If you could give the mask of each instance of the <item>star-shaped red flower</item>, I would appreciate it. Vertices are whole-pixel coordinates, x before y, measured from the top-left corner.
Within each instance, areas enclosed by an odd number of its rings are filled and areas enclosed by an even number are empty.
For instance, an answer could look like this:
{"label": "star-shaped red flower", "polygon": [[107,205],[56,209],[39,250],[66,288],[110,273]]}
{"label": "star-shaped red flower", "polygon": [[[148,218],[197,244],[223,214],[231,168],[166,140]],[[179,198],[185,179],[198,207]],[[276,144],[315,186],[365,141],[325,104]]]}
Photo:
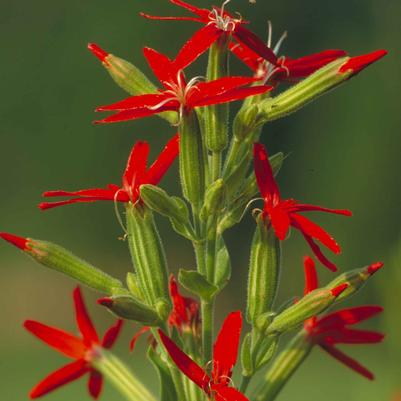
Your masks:
{"label": "star-shaped red flower", "polygon": [[183,46],[176,58],[176,62],[184,68],[192,62],[203,53],[215,42],[223,35],[231,35],[239,42],[245,45],[261,57],[274,65],[277,65],[277,58],[273,51],[256,35],[248,29],[243,26],[249,23],[243,20],[240,16],[236,17],[225,11],[225,5],[231,0],[226,0],[221,8],[213,6],[211,10],[197,7],[180,0],[170,0],[170,2],[187,10],[194,14],[194,17],[171,17],[153,16],[143,13],[140,14],[146,18],[156,20],[185,20],[197,22],[205,25],[194,34]]}
{"label": "star-shaped red flower", "polygon": [[87,189],[76,191],[66,191],[60,190],[52,191],[48,191],[43,194],[44,197],[73,197],[65,201],[51,202],[43,202],[38,206],[43,210],[78,202],[109,201],[130,202],[134,203],[138,201],[140,188],[141,184],[151,184],[156,185],[162,178],[177,156],[179,151],[179,136],[177,133],[168,143],[151,166],[147,170],[147,161],[150,148],[147,142],[142,141],[138,141],[134,146],[129,157],[125,171],[122,178],[122,185],[109,184],[106,189],[101,188]]}
{"label": "star-shaped red flower", "polygon": [[275,181],[269,161],[267,152],[264,146],[259,143],[254,143],[254,167],[257,183],[261,194],[264,200],[263,218],[269,220],[278,238],[283,241],[286,237],[290,226],[300,231],[313,251],[318,260],[332,271],[336,271],[336,266],[325,257],[318,246],[315,241],[318,241],[334,253],[339,254],[341,250],[336,241],[323,229],[300,213],[312,211],[319,211],[337,214],[351,217],[352,213],[348,210],[330,209],[318,206],[300,203],[294,199],[282,200],[280,194],[279,189]]}
{"label": "star-shaped red flower", "polygon": [[235,76],[222,78],[207,82],[201,82],[198,76],[187,82],[183,72],[184,64],[177,61],[172,61],[166,56],[150,48],[144,48],[144,54],[152,70],[161,83],[163,87],[158,93],[133,96],[113,104],[97,107],[96,111],[117,111],[117,113],[95,123],[111,123],[137,119],[168,111],[188,112],[197,107],[225,103],[242,99],[270,91],[271,87],[263,85],[249,86],[259,80],[251,77],[241,77]]}
{"label": "star-shaped red flower", "polygon": [[[372,373],[358,362],[339,350],[336,346],[338,344],[367,344],[378,343],[382,341],[384,337],[382,333],[367,330],[355,329],[349,327],[368,319],[382,312],[383,308],[375,305],[366,305],[362,306],[343,309],[327,314],[322,317],[313,317],[305,322],[304,326],[311,341],[319,346],[337,360],[368,379],[373,380],[374,376]],[[313,260],[309,257],[304,257],[305,279],[305,295],[318,287],[318,278]]]}
{"label": "star-shaped red flower", "polygon": [[74,290],[73,295],[77,324],[82,337],[79,337],[54,327],[48,326],[36,321],[28,320],[24,322],[24,327],[34,335],[51,347],[70,358],[74,359],[74,361],[53,372],[33,388],[29,395],[32,399],[40,397],[70,382],[75,380],[88,373],[89,374],[88,389],[91,396],[96,399],[99,397],[102,388],[103,380],[101,373],[92,366],[92,361],[98,357],[101,348],[108,349],[112,347],[116,340],[123,324],[123,320],[118,320],[116,324],[110,327],[106,332],[101,341],[86,309],[80,289],[78,287]]}
{"label": "star-shaped red flower", "polygon": [[219,333],[213,349],[212,372],[210,377],[207,372],[187,355],[168,337],[159,329],[160,336],[163,343],[170,356],[180,370],[209,396],[214,396],[216,401],[247,401],[247,398],[235,388],[229,386],[233,368],[237,358],[242,321],[241,313],[238,311],[229,314],[225,320]]}

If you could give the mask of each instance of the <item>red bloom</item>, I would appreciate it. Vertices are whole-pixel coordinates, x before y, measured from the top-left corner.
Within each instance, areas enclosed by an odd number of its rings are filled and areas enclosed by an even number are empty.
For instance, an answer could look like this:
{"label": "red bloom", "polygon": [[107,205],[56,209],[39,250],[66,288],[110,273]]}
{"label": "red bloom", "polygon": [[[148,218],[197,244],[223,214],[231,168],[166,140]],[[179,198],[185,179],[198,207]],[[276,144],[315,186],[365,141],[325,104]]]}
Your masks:
{"label": "red bloom", "polygon": [[237,43],[231,43],[230,47],[232,52],[252,70],[257,78],[261,79],[265,82],[274,85],[284,81],[293,82],[306,77],[340,57],[344,57],[348,54],[342,50],[327,50],[295,59],[283,56],[279,58],[276,64],[272,64],[261,57],[256,53],[250,49]]}
{"label": "red bloom", "polygon": [[[379,313],[384,309],[379,306],[369,305],[362,306],[344,309],[328,314],[320,318],[313,317],[305,322],[304,326],[312,342],[318,345],[324,350],[336,359],[350,368],[368,379],[373,380],[374,376],[370,371],[335,347],[336,344],[367,344],[378,343],[382,341],[385,336],[381,333],[367,330],[353,329],[349,327],[370,318]],[[318,287],[318,281],[314,263],[310,257],[304,257],[305,277],[305,293],[312,291]]]}
{"label": "red bloom", "polygon": [[248,29],[243,26],[249,22],[243,21],[241,17],[235,18],[223,8],[231,0],[226,0],[221,8],[213,6],[212,10],[199,8],[180,0],[170,0],[170,2],[187,10],[194,14],[194,17],[169,17],[153,16],[143,13],[140,14],[148,19],[159,20],[185,20],[198,22],[205,25],[194,34],[184,45],[176,58],[176,62],[183,68],[188,65],[203,53],[216,41],[223,35],[231,35],[235,37],[237,41],[251,49],[257,54],[264,59],[275,65],[277,62],[277,58],[272,50],[256,35]]}
{"label": "red bloom", "polygon": [[29,241],[27,238],[17,236],[9,233],[4,232],[0,232],[0,237],[5,240],[12,244],[18,248],[24,251],[30,250]]}
{"label": "red bloom", "polygon": [[107,123],[131,120],[145,117],[168,111],[188,112],[194,108],[215,104],[219,104],[238,100],[269,91],[272,88],[264,85],[247,87],[258,79],[249,77],[226,77],[207,82],[199,82],[199,76],[186,82],[183,71],[184,65],[176,61],[172,61],[166,56],[150,48],[144,48],[144,54],[152,70],[164,88],[157,93],[133,96],[113,104],[99,107],[96,111],[117,111],[117,113],[97,122],[98,123]]}
{"label": "red bloom", "polygon": [[[199,336],[200,323],[199,308],[199,303],[193,298],[183,296],[179,293],[177,283],[173,275],[171,273],[169,285],[170,295],[172,301],[173,307],[168,319],[169,327],[176,327],[179,332],[190,332],[195,339]],[[131,351],[134,349],[136,342],[141,335],[147,333],[151,328],[147,326],[144,326],[135,334],[131,341],[130,346]],[[155,344],[153,336],[151,334],[149,341],[151,345]]]}
{"label": "red bloom", "polygon": [[331,251],[337,254],[341,251],[339,246],[335,240],[324,230],[319,226],[299,213],[311,211],[319,211],[349,216],[353,215],[350,211],[346,210],[331,209],[307,204],[302,204],[293,199],[283,200],[281,198],[278,186],[274,178],[265,147],[261,144],[255,142],[254,147],[254,166],[257,183],[261,194],[264,200],[264,204],[263,217],[269,219],[277,236],[280,240],[284,240],[288,232],[290,226],[300,231],[313,251],[318,260],[332,271],[336,271],[336,266],[325,257],[316,243],[315,240],[320,242]]}
{"label": "red bloom", "polygon": [[54,202],[44,202],[38,206],[43,210],[59,206],[80,202],[89,202],[105,200],[109,201],[130,202],[134,203],[139,199],[140,187],[143,184],[151,184],[156,185],[164,175],[177,156],[179,149],[179,137],[177,133],[167,144],[154,163],[148,169],[146,168],[149,151],[149,146],[147,142],[138,141],[134,146],[129,157],[125,171],[122,178],[122,185],[109,184],[105,189],[101,188],[87,189],[71,192],[60,190],[44,192],[43,197],[73,196],[73,198],[64,201]]}
{"label": "red bloom", "polygon": [[119,320],[107,330],[101,342],[86,309],[79,286],[73,292],[76,317],[77,324],[82,337],[78,337],[56,328],[48,326],[36,321],[28,320],[24,323],[25,328],[48,345],[66,356],[75,360],[74,362],[70,363],[55,371],[48,376],[32,389],[30,396],[33,399],[44,395],[70,382],[79,378],[89,372],[88,390],[91,396],[96,399],[99,397],[102,388],[103,380],[101,373],[92,366],[92,361],[99,356],[99,350],[102,348],[108,349],[112,347],[118,336],[122,326],[123,321]]}
{"label": "red bloom", "polygon": [[389,53],[387,51],[382,49],[383,50],[378,50],[368,54],[354,57],[350,58],[345,64],[340,67],[339,73],[346,73],[350,71],[352,72],[352,76],[357,74],[365,68],[371,64],[377,61]]}
{"label": "red bloom", "polygon": [[218,401],[247,401],[247,398],[240,392],[234,388],[229,386],[233,368],[237,358],[242,320],[241,313],[238,311],[229,314],[225,320],[214,345],[213,353],[212,370],[211,376],[202,368],[179,348],[175,343],[160,330],[159,331],[162,341],[166,349],[177,366],[184,374],[204,391],[209,396],[213,396]]}

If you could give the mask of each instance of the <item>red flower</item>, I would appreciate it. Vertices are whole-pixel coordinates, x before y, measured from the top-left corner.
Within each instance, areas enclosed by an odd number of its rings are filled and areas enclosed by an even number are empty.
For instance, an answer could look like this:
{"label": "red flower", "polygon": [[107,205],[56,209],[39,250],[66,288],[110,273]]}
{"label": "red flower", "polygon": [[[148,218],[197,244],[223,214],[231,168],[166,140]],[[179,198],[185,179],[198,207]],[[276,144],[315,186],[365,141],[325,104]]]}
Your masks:
{"label": "red flower", "polygon": [[280,240],[284,240],[291,226],[300,231],[313,251],[318,260],[332,271],[336,271],[336,266],[325,257],[316,243],[315,240],[320,242],[331,251],[337,254],[341,251],[339,246],[335,240],[324,230],[319,226],[299,213],[311,211],[319,211],[349,216],[353,215],[350,211],[346,210],[331,209],[307,204],[302,204],[293,199],[283,200],[281,198],[278,186],[274,178],[265,147],[261,144],[255,142],[254,147],[254,166],[256,179],[260,192],[263,197],[264,201],[263,217],[269,219],[277,236]]}
{"label": "red flower", "polygon": [[345,64],[340,67],[339,73],[346,73],[350,71],[352,72],[352,76],[356,75],[369,65],[377,61],[389,53],[385,50],[381,49],[368,54],[354,57],[350,58]]}
{"label": "red flower", "polygon": [[199,8],[180,0],[170,0],[170,2],[187,10],[194,14],[196,17],[169,17],[153,16],[143,13],[140,14],[148,19],[159,20],[185,20],[198,22],[205,25],[194,34],[184,45],[176,58],[176,62],[183,68],[188,65],[203,53],[216,41],[223,35],[231,35],[235,37],[237,41],[251,49],[261,57],[267,60],[274,65],[277,63],[277,58],[273,51],[256,35],[248,29],[243,26],[249,23],[245,21],[240,17],[235,18],[224,9],[225,5],[231,0],[226,0],[221,8],[213,6],[212,10]]}
{"label": "red flower", "polygon": [[91,396],[96,399],[99,397],[102,388],[103,380],[101,373],[92,366],[92,361],[98,357],[101,348],[108,349],[112,347],[118,336],[122,326],[123,321],[119,320],[107,330],[101,342],[86,309],[79,286],[73,292],[76,317],[77,324],[82,337],[78,337],[56,328],[48,326],[36,321],[28,320],[24,323],[25,328],[48,345],[66,356],[75,360],[74,362],[70,363],[55,371],[48,376],[32,389],[30,396],[33,399],[44,395],[66,384],[79,378],[89,372],[88,389]]}
{"label": "red flower", "polygon": [[[169,285],[170,295],[172,301],[173,307],[168,319],[169,327],[176,327],[179,332],[189,332],[196,339],[199,335],[200,324],[199,307],[199,303],[193,298],[183,296],[179,293],[177,283],[173,275],[171,273]],[[133,337],[130,344],[130,350],[133,350],[139,337],[149,331],[151,327],[144,326]],[[149,339],[150,345],[156,345],[152,334]]]}
{"label": "red flower", "polygon": [[218,401],[247,401],[247,398],[235,388],[229,386],[233,368],[237,358],[242,320],[241,313],[238,311],[229,314],[225,320],[216,340],[213,351],[212,372],[211,376],[202,368],[179,348],[175,343],[160,330],[159,331],[162,341],[166,349],[177,366],[184,374],[204,391],[209,396],[213,396]]}
{"label": "red flower", "polygon": [[[382,333],[366,330],[354,329],[349,327],[370,318],[379,313],[384,309],[379,306],[369,305],[362,306],[344,309],[328,314],[320,318],[313,317],[305,322],[304,326],[312,342],[318,345],[324,350],[336,359],[350,368],[368,379],[373,380],[374,378],[373,374],[359,363],[345,354],[334,346],[337,344],[367,344],[378,343],[382,341],[384,337]],[[313,260],[308,257],[304,257],[305,277],[305,294],[310,292],[318,287],[318,279]]]}
{"label": "red flower", "polygon": [[339,58],[348,55],[344,50],[327,50],[295,59],[283,56],[278,59],[276,64],[272,64],[261,57],[256,53],[247,47],[233,42],[230,45],[231,51],[253,71],[256,77],[262,79],[264,83],[268,83],[275,85],[284,81],[293,82],[310,75],[319,69]]}
{"label": "red flower", "polygon": [[172,61],[166,56],[150,48],[144,48],[144,54],[152,70],[164,88],[157,93],[133,96],[113,104],[99,107],[96,111],[117,111],[117,113],[95,123],[107,123],[131,120],[146,117],[166,111],[188,112],[194,108],[215,104],[219,104],[238,100],[269,91],[271,87],[262,85],[246,87],[258,80],[250,77],[226,77],[207,82],[199,82],[200,78],[196,77],[186,82],[183,71],[184,65],[176,61]]}
{"label": "red flower", "polygon": [[60,190],[44,192],[43,197],[73,196],[73,198],[64,201],[54,202],[44,202],[38,206],[43,210],[53,208],[59,206],[80,202],[89,202],[105,200],[109,201],[130,202],[135,203],[139,200],[140,186],[143,184],[151,184],[156,185],[164,175],[177,156],[179,149],[179,137],[177,133],[167,144],[154,163],[148,169],[146,168],[149,151],[149,146],[147,142],[138,141],[134,146],[129,157],[125,171],[122,178],[122,185],[109,184],[105,189],[101,188],[87,189],[71,192]]}

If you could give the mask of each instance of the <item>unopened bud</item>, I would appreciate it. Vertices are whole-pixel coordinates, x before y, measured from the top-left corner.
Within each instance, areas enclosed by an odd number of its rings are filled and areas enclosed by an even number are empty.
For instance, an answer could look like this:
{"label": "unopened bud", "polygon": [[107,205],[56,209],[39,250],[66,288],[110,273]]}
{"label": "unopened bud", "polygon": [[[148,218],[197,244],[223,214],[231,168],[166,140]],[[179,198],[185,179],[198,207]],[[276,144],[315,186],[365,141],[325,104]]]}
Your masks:
{"label": "unopened bud", "polygon": [[102,298],[97,301],[97,303],[107,308],[117,316],[121,318],[135,321],[150,326],[158,326],[160,323],[159,315],[155,311],[139,301],[133,297],[128,295],[123,295],[121,296],[115,296]]}
{"label": "unopened bud", "polygon": [[308,294],[293,305],[276,316],[265,332],[266,335],[276,333],[282,333],[291,330],[311,317],[321,313],[334,303],[336,299],[341,293],[347,289],[348,283],[344,283],[331,289],[325,288],[316,289]]}
{"label": "unopened bud", "polygon": [[100,270],[74,255],[67,250],[55,244],[49,242],[27,238],[20,237],[7,233],[0,233],[0,237],[21,249],[42,265],[62,273],[94,289],[107,294],[112,294],[122,287],[122,283],[118,280]]}
{"label": "unopened bud", "polygon": [[369,65],[385,56],[388,52],[384,50],[379,50],[369,54],[355,57],[342,57],[328,64],[311,75],[274,98],[265,100],[259,107],[265,122],[275,120],[296,111],[308,103],[354,76],[360,72]]}
{"label": "unopened bud", "polygon": [[207,220],[208,217],[215,216],[225,207],[226,197],[226,187],[225,183],[222,179],[218,179],[210,185],[206,191],[204,204],[201,211],[201,219]]}
{"label": "unopened bud", "polygon": [[[88,44],[88,49],[101,61],[103,65],[117,85],[127,92],[131,95],[140,95],[152,93],[156,93],[158,88],[147,78],[145,74],[132,64],[125,60],[107,52],[97,45],[92,43]],[[177,123],[177,112],[165,112],[158,115],[173,124]]]}
{"label": "unopened bud", "polygon": [[336,302],[341,301],[351,296],[361,289],[365,284],[370,277],[383,267],[384,264],[380,262],[369,265],[363,268],[351,270],[342,274],[330,282],[330,283],[325,287],[329,289],[337,287],[345,283],[349,286],[337,297]]}

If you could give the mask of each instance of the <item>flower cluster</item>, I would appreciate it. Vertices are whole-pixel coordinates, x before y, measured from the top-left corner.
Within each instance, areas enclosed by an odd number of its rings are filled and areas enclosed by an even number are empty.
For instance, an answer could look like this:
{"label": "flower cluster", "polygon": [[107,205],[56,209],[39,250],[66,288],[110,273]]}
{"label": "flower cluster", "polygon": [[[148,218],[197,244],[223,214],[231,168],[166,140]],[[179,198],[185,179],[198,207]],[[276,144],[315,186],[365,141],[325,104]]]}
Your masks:
{"label": "flower cluster", "polygon": [[[321,207],[282,197],[275,177],[284,161],[283,153],[269,156],[260,136],[264,125],[298,110],[306,104],[348,80],[385,55],[385,50],[351,58],[344,50],[327,50],[297,58],[278,55],[285,35],[272,47],[271,28],[267,44],[248,28],[250,23],[237,14],[227,12],[228,0],[220,7],[200,8],[180,0],[169,1],[192,14],[181,17],[141,15],[149,20],[192,21],[202,25],[183,45],[174,59],[146,46],[142,52],[160,84],[159,89],[135,66],[92,43],[88,48],[101,62],[112,78],[129,96],[111,104],[97,107],[96,112],[112,112],[95,123],[113,123],[155,116],[170,122],[171,137],[152,165],[148,168],[149,143],[138,140],[131,150],[121,184],[75,191],[55,190],[44,192],[43,197],[58,200],[39,203],[41,210],[77,203],[103,201],[122,202],[125,220],[117,213],[133,263],[133,271],[128,271],[125,283],[101,270],[56,244],[3,232],[0,236],[48,268],[62,273],[104,295],[97,302],[119,318],[101,340],[90,319],[78,286],[73,295],[79,336],[30,320],[24,323],[25,328],[48,345],[74,360],[41,381],[30,393],[31,398],[37,398],[84,375],[89,374],[88,390],[92,398],[99,398],[104,376],[130,401],[156,401],[155,397],[110,349],[116,341],[124,319],[140,325],[130,343],[132,351],[140,335],[149,333],[150,340],[147,355],[158,372],[161,401],[198,401],[204,399],[219,401],[248,401],[247,387],[257,372],[269,366],[255,399],[259,401],[272,401],[314,346],[318,346],[347,366],[368,379],[373,379],[373,374],[338,348],[337,344],[370,344],[382,341],[383,333],[351,327],[382,312],[379,306],[367,305],[326,312],[331,307],[355,294],[384,265],[380,263],[342,273],[325,286],[319,287],[314,260],[309,256],[304,259],[306,281],[304,295],[295,302],[291,299],[279,308],[275,302],[280,283],[282,242],[289,238],[291,229],[300,232],[316,259],[334,273],[338,267],[324,255],[320,245],[335,254],[340,254],[340,246],[327,231],[304,215],[312,211],[345,216],[353,215],[349,210]],[[214,332],[214,311],[217,297],[230,280],[233,261],[224,239],[224,231],[240,222],[250,204],[262,200],[264,205],[252,213],[256,223],[250,251],[246,307],[246,313],[235,311],[228,314],[215,339]],[[171,272],[155,214],[167,218],[173,230],[194,247],[196,270],[181,269],[175,276]],[[182,196],[171,195],[158,185],[178,158]],[[232,55],[251,69],[249,76],[229,75],[228,63]],[[188,77],[187,66],[195,67],[205,52],[209,54],[206,75]],[[242,379],[238,386],[232,379],[240,347],[241,351]],[[229,102],[243,101],[239,111],[234,117],[231,134]],[[277,352],[279,340],[298,328],[297,333],[281,352]],[[250,325],[241,343],[243,316]],[[182,289],[189,292],[192,296],[183,295]]]}

